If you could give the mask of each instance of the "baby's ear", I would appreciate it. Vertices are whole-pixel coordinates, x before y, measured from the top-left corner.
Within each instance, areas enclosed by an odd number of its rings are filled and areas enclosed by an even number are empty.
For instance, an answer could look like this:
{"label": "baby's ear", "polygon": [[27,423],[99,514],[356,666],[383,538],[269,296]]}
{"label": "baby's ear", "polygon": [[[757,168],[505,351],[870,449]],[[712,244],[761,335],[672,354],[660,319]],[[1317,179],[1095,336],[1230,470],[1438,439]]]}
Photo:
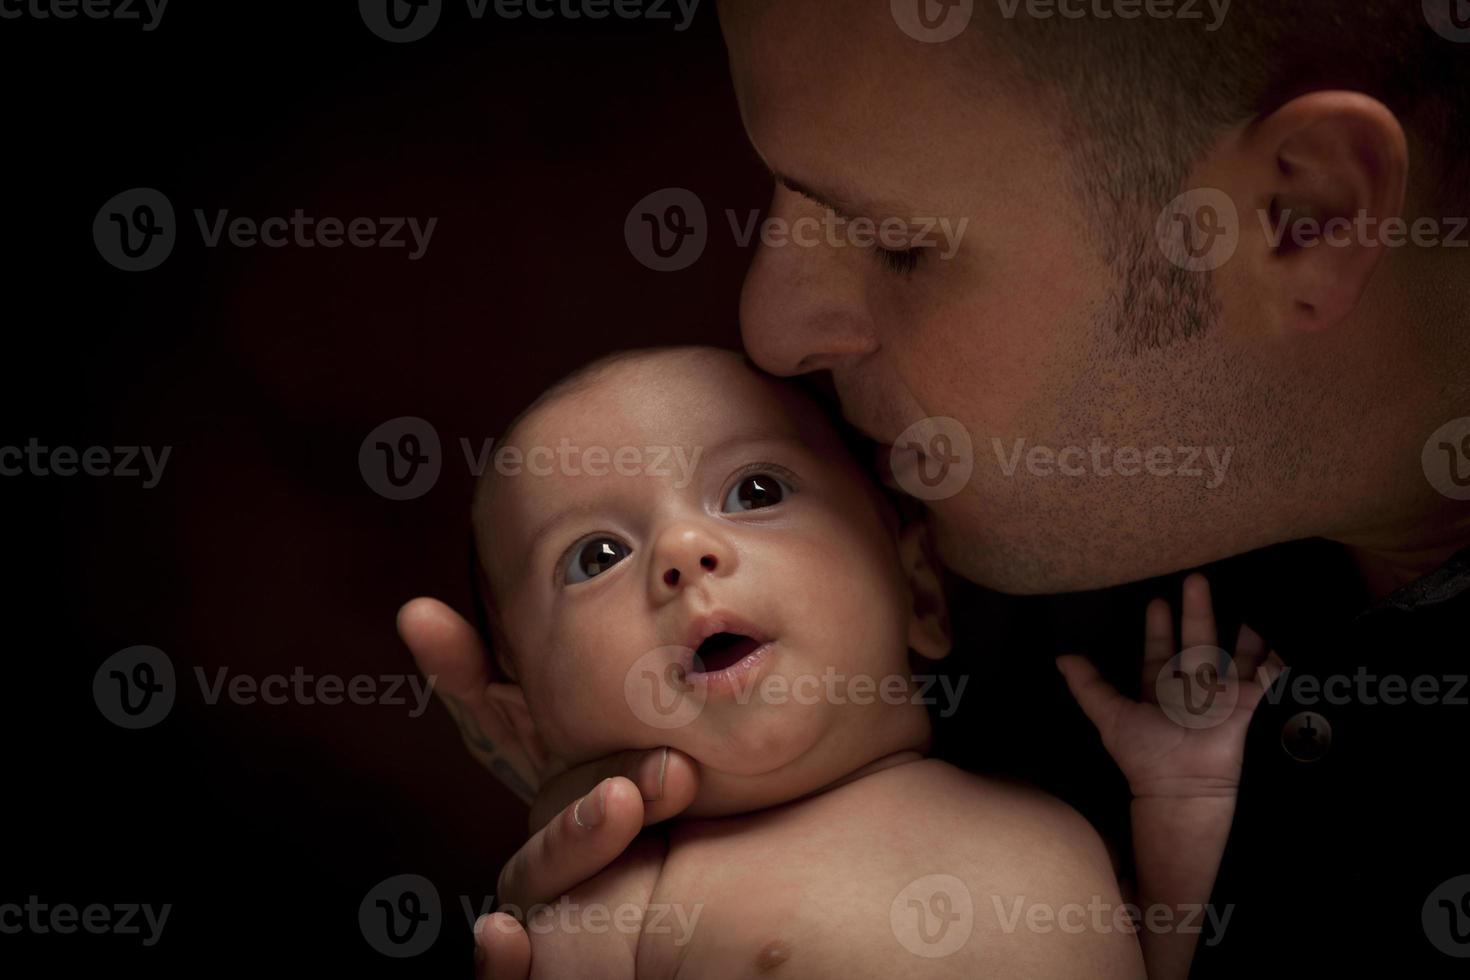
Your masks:
{"label": "baby's ear", "polygon": [[497,682],[488,684],[485,690],[485,704],[499,715],[504,724],[504,729],[513,733],[519,747],[539,773],[546,773],[551,763],[551,756],[537,730],[527,705],[523,689],[518,684]]}
{"label": "baby's ear", "polygon": [[908,630],[908,646],[922,657],[934,660],[942,659],[950,653],[952,637],[942,570],[935,555],[927,523],[923,519],[911,521],[901,528],[899,535],[899,552],[901,562],[907,577],[912,604]]}

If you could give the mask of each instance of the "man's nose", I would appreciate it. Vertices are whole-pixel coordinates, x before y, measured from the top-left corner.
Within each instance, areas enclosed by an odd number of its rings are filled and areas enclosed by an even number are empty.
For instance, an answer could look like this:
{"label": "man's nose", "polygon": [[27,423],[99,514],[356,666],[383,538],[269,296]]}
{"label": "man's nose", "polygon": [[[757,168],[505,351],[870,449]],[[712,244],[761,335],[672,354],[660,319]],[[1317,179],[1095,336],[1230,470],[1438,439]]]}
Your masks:
{"label": "man's nose", "polygon": [[671,598],[690,586],[702,583],[712,578],[727,576],[733,572],[737,561],[734,549],[715,531],[693,523],[678,523],[665,528],[656,540],[652,557],[650,588],[656,597]]}
{"label": "man's nose", "polygon": [[773,197],[769,219],[786,224],[784,235],[761,242],[742,288],[740,316],[744,346],[754,361],[766,371],[781,376],[835,369],[878,348],[864,296],[864,277],[873,263],[843,236],[844,223],[827,217],[827,210],[778,185]]}

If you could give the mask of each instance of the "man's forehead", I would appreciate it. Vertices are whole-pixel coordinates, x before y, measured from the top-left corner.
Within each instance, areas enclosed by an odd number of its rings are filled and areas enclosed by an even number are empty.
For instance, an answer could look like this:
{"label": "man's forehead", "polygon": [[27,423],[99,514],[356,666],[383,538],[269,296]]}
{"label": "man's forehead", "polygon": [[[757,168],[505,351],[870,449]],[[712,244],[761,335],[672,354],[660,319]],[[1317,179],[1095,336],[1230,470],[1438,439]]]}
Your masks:
{"label": "man's forehead", "polygon": [[1000,115],[1005,110],[973,76],[972,60],[962,42],[925,46],[903,35],[883,4],[854,4],[835,12],[825,3],[799,0],[793,5],[737,2],[728,5],[732,72],[743,119],[753,145],[775,177],[785,185],[847,217],[910,217],[946,206],[939,189],[950,179],[965,184],[993,179],[984,133],[1006,133]]}

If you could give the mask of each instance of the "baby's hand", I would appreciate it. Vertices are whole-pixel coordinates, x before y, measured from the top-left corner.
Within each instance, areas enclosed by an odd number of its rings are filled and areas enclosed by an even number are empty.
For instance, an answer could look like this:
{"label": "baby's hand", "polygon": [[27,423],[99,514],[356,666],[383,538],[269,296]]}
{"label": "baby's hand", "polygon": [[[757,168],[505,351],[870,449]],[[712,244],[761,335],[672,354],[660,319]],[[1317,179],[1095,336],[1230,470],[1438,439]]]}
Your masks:
{"label": "baby's hand", "polygon": [[1240,627],[1234,658],[1216,647],[1216,631],[1208,583],[1202,575],[1194,574],[1183,583],[1182,652],[1174,653],[1172,614],[1167,601],[1156,599],[1146,609],[1144,651],[1140,702],[1124,697],[1083,657],[1070,655],[1059,658],[1057,663],[1080,706],[1096,727],[1106,748],[1125,776],[1135,798],[1233,796],[1239,784],[1246,731],[1254,709],[1283,666],[1274,653],[1268,653],[1261,638],[1246,626]]}

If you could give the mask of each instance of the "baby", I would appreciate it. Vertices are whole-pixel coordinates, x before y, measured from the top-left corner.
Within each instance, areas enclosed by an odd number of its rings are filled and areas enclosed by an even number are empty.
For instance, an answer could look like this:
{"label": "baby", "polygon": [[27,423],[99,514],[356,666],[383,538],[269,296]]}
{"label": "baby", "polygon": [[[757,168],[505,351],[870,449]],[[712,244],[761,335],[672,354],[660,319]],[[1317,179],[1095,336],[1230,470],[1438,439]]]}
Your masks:
{"label": "baby", "polygon": [[1050,796],[925,758],[932,730],[915,665],[947,656],[951,644],[944,595],[922,523],[901,527],[892,506],[854,462],[830,419],[797,388],[758,373],[736,354],[702,347],[619,354],[583,369],[545,393],[514,423],[477,488],[473,516],[495,662],[508,683],[498,686],[526,753],[551,773],[625,749],[671,746],[701,765],[699,796],[682,817],[645,833],[613,865],[555,905],[524,911],[535,977],[670,980],[675,977],[1143,977],[1139,940],[1129,928],[1039,928],[1033,911],[1079,906],[1118,911],[1123,900],[1106,850],[1086,820]]}

